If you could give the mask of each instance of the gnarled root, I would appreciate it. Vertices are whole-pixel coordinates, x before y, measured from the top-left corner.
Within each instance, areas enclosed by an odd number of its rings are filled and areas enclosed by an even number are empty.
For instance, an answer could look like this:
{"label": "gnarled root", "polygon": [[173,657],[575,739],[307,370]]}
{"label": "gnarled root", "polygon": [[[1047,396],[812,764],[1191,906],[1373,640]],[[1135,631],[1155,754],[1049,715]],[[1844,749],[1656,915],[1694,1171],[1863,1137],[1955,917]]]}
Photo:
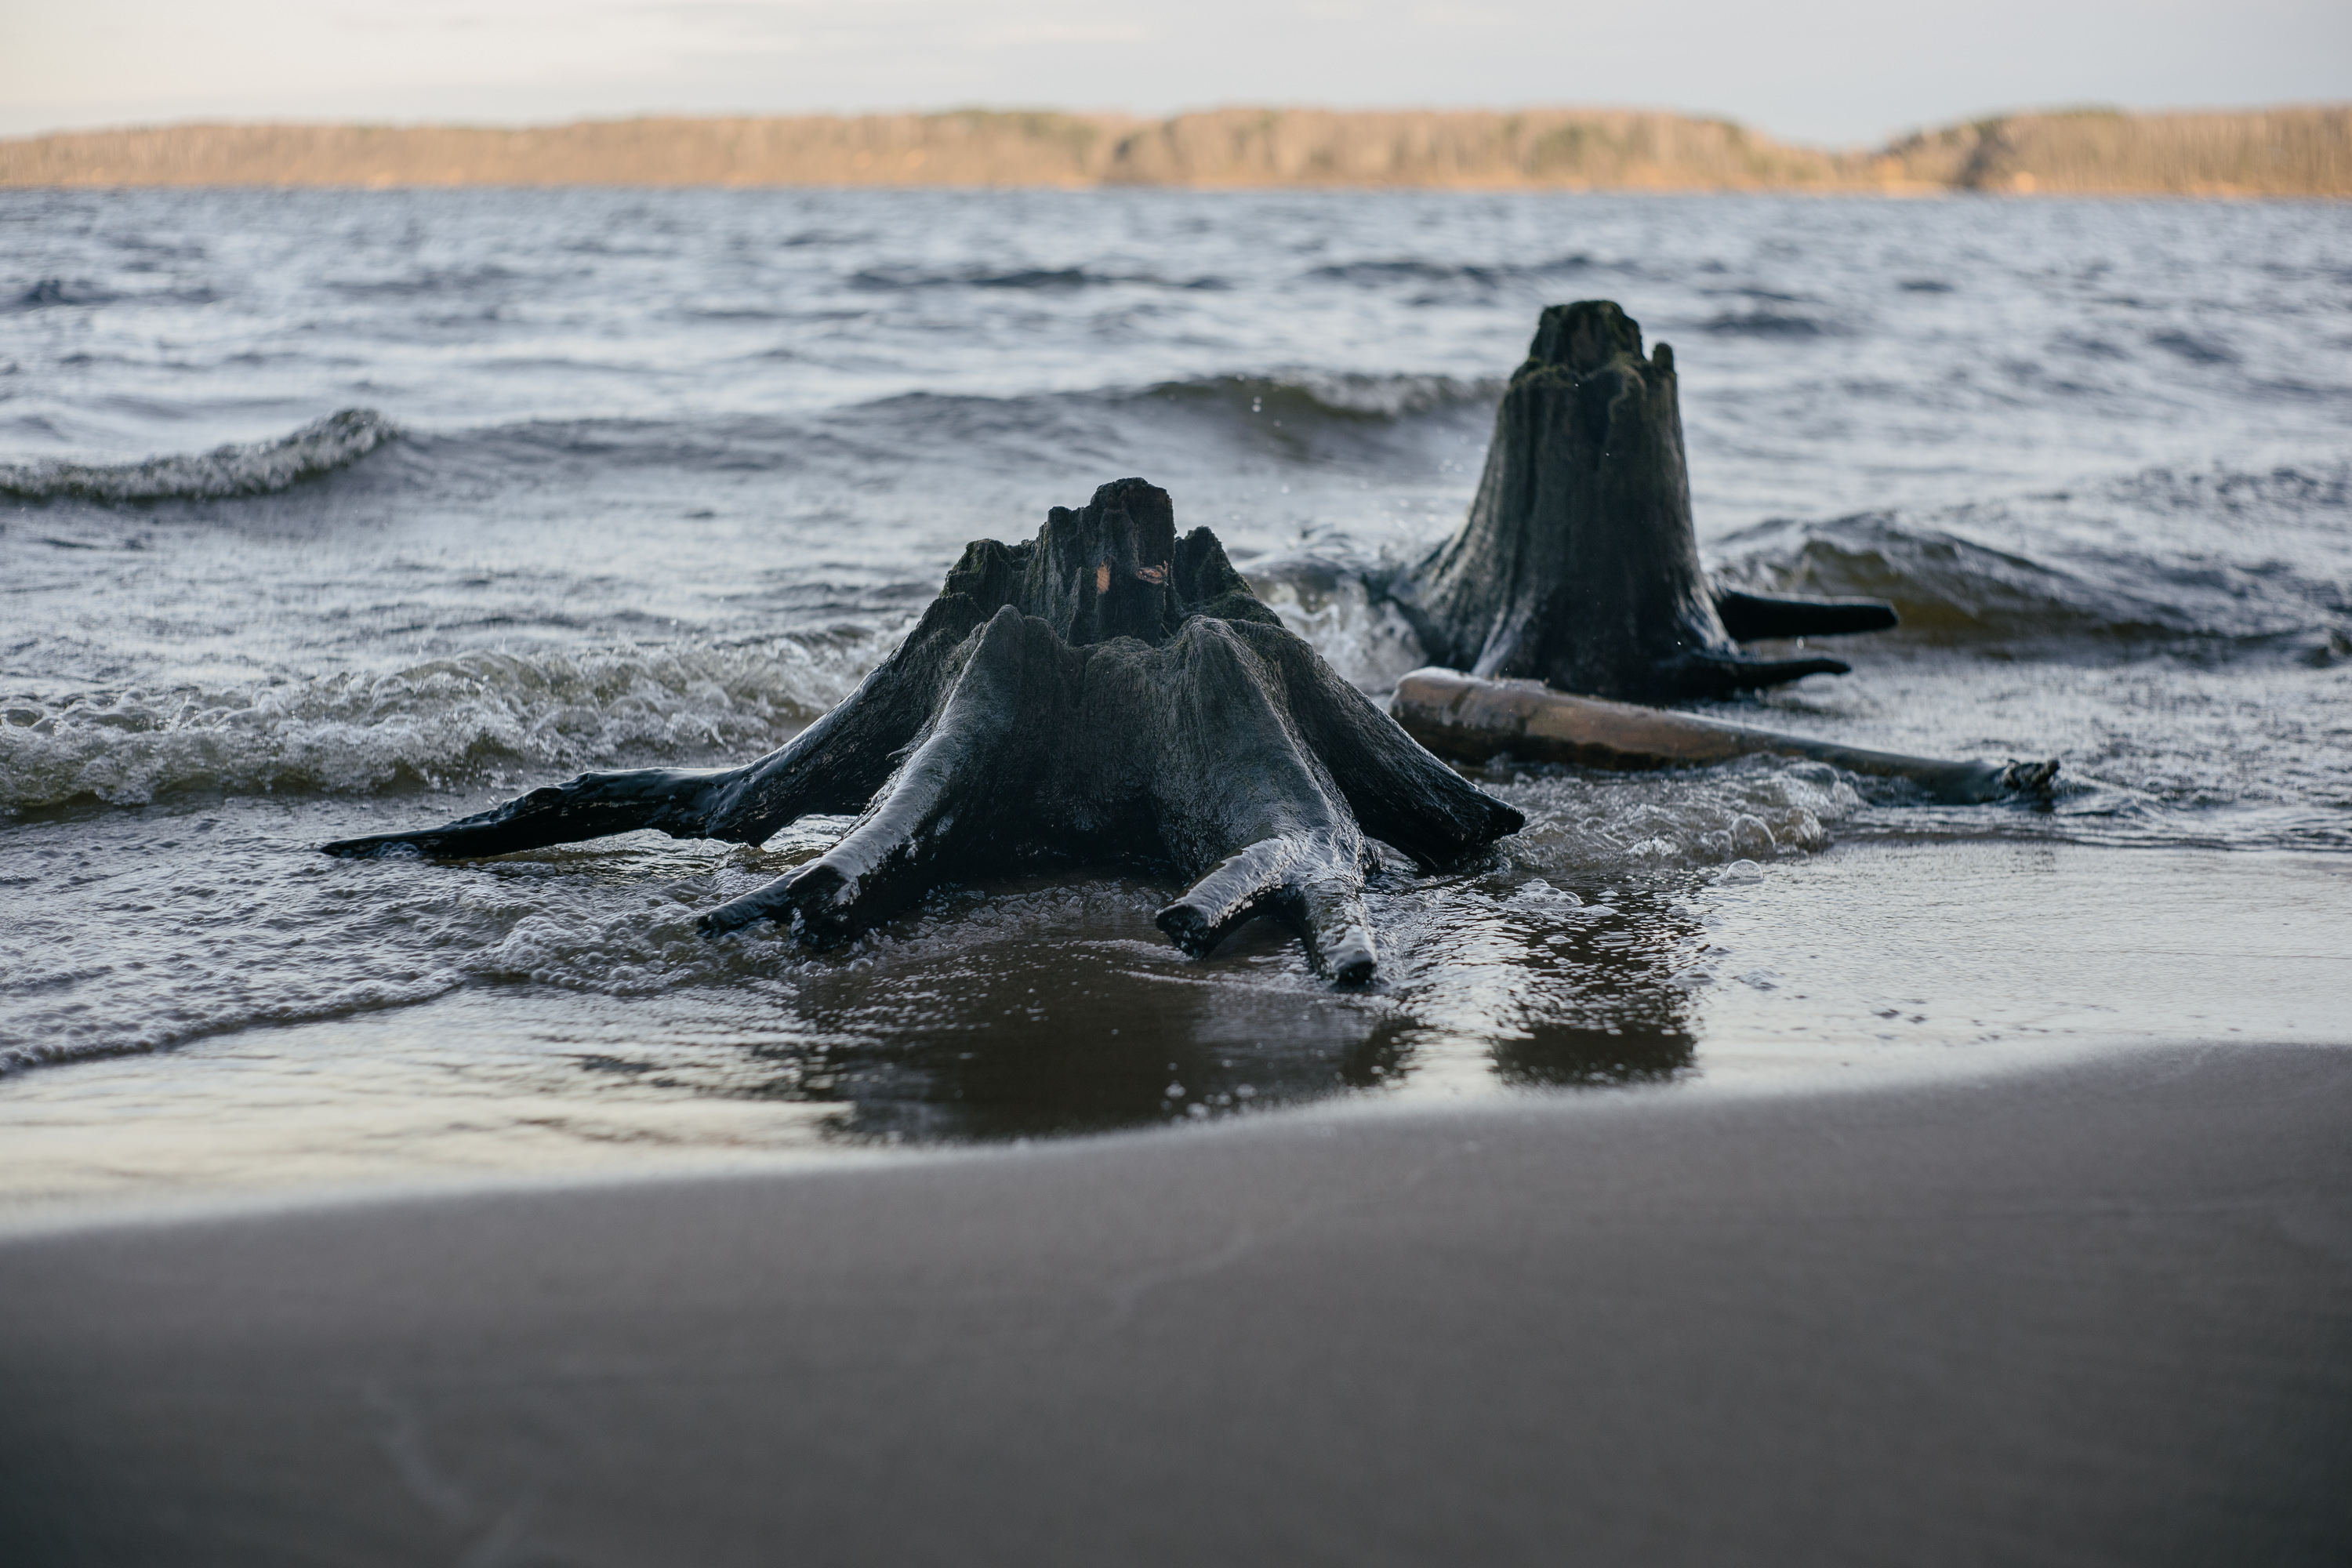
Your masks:
{"label": "gnarled root", "polygon": [[1881,601],[1857,598],[1815,599],[1759,595],[1718,587],[1713,591],[1713,605],[1727,633],[1736,642],[1864,633],[1892,628],[1899,622],[1893,606]]}
{"label": "gnarled root", "polygon": [[1246,918],[1270,912],[1297,929],[1318,971],[1345,984],[1375,977],[1378,952],[1362,896],[1368,831],[1428,868],[1445,864],[1524,825],[1520,814],[1463,781],[1337,675],[1248,591],[1207,529],[1177,539],[1166,493],[1133,479],[1102,488],[1083,511],[1055,509],[1034,542],[972,544],[916,631],[849,699],[787,746],[746,768],[723,772],[592,774],[441,828],[338,842],[329,852],[361,856],[401,845],[432,855],[493,854],[639,827],[758,843],[805,812],[864,809],[851,831],[825,855],[703,917],[712,935],[777,919],[813,946],[840,942],[904,910],[939,883],[1037,859],[1129,861],[1172,871],[1192,885],[1157,920],[1186,952],[1203,955]]}
{"label": "gnarled root", "polygon": [[1363,900],[1361,865],[1325,836],[1306,835],[1263,840],[1221,862],[1178,900],[1157,913],[1154,923],[1190,955],[1203,956],[1243,923],[1260,913],[1275,914],[1299,934],[1318,971],[1344,985],[1368,984],[1377,973],[1378,952]]}
{"label": "gnarled root", "polygon": [[983,859],[1007,797],[1022,796],[1030,769],[1022,746],[1024,721],[1038,719],[1052,697],[1028,689],[1040,663],[1053,664],[1056,640],[1043,622],[1026,621],[1010,605],[1003,607],[959,651],[961,668],[912,750],[846,836],[825,854],[757,891],[704,915],[701,929],[714,935],[767,919],[782,920],[813,946],[832,946],[893,915],[951,873],[956,860]]}
{"label": "gnarled root", "polygon": [[679,837],[708,837],[713,804],[744,770],[697,772],[651,769],[585,774],[562,784],[538,789],[490,810],[431,829],[338,840],[321,847],[328,855],[362,858],[399,848],[442,859],[496,856],[643,828],[656,828]]}

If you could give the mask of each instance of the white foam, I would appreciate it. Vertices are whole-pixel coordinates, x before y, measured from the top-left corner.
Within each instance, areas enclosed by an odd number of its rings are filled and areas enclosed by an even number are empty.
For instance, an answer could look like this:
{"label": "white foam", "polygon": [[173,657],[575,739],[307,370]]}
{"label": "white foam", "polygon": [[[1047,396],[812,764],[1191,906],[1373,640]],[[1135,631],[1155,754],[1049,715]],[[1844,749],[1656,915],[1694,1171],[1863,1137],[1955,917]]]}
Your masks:
{"label": "white foam", "polygon": [[875,631],[849,637],[782,638],[746,647],[626,647],[574,652],[472,653],[374,673],[346,672],[302,682],[221,689],[99,690],[11,700],[0,707],[0,810],[13,812],[85,798],[141,805],[173,790],[205,789],[235,794],[373,791],[392,784],[489,776],[504,770],[597,765],[636,755],[679,756],[725,750],[751,755],[775,744],[835,704],[888,649],[896,632]]}
{"label": "white foam", "polygon": [[94,465],[52,460],[0,468],[0,493],[39,499],[67,498],[108,503],[179,500],[217,500],[273,493],[348,466],[399,436],[399,428],[373,409],[345,409],[273,440],[224,446],[204,454],[163,456],[123,465]]}
{"label": "white foam", "polygon": [[1417,636],[1392,602],[1370,597],[1363,576],[1353,571],[1336,571],[1325,578],[1310,574],[1286,574],[1279,563],[1269,571],[1251,573],[1251,588],[1280,618],[1286,628],[1312,645],[1343,679],[1370,693],[1389,693],[1404,674],[1429,662]]}
{"label": "white foam", "polygon": [[1599,774],[1555,769],[1478,781],[1528,814],[1528,826],[1499,846],[1512,863],[1556,875],[1724,865],[1768,863],[1776,858],[1810,856],[1829,847],[1832,825],[1864,809],[1865,803],[1852,783],[1824,763],[1756,758],[1710,770],[1639,774]]}

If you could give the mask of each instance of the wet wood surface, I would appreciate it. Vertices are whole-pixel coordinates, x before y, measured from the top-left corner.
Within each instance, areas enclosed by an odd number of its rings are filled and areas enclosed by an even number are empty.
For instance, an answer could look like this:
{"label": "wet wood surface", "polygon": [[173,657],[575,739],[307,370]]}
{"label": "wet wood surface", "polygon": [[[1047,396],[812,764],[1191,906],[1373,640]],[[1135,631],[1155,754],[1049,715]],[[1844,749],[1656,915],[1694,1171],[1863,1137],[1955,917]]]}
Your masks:
{"label": "wet wood surface", "polygon": [[1427,668],[1409,673],[1399,683],[1391,711],[1410,735],[1439,756],[1480,763],[1500,755],[1617,771],[1642,771],[1710,765],[1756,752],[1817,760],[1853,773],[1908,780],[1935,802],[1969,805],[2046,790],[2059,769],[2056,762],[1953,761],[1863,749],[1661,709],[1562,693],[1534,680],[1483,679],[1444,668]]}

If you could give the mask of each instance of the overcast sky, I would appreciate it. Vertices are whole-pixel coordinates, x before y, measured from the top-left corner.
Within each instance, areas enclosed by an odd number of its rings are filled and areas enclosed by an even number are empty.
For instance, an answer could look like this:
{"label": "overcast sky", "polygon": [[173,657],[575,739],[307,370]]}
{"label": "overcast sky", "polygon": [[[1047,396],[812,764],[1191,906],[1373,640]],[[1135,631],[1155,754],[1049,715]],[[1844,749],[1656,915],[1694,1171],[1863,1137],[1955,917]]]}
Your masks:
{"label": "overcast sky", "polygon": [[2001,109],[2095,102],[2142,109],[2352,99],[2352,4],[2345,0],[1998,0],[1910,6],[1876,0],[1687,0],[1679,4],[1538,0],[0,0],[0,134],[194,119],[529,122],[650,112],[764,113],[987,106],[1121,110],[1147,114],[1233,103],[1404,107],[1616,104],[1727,114],[1783,138],[1843,145]]}

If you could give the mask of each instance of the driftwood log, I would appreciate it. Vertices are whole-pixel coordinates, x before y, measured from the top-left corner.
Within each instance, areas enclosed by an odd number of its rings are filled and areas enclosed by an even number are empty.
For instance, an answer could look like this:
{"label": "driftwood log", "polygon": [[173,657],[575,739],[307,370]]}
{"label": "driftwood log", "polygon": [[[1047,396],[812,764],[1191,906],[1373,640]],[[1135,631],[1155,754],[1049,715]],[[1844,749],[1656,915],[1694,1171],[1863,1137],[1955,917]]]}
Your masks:
{"label": "driftwood log", "polygon": [[2046,794],[2059,771],[2057,761],[1955,762],[1864,750],[1647,707],[1564,694],[1530,680],[1489,680],[1449,669],[1425,668],[1407,674],[1399,683],[1391,710],[1407,732],[1433,752],[1477,762],[1502,755],[1623,772],[1714,764],[1748,754],[1765,753],[1818,760],[1851,773],[1908,780],[1930,800],[1947,804],[1979,804],[2015,795]]}
{"label": "driftwood log", "polygon": [[1644,357],[1639,326],[1612,301],[1587,301],[1545,309],[1527,360],[1513,375],[1500,408],[1480,484],[1464,526],[1446,544],[1388,587],[1433,662],[1486,677],[1538,679],[1563,690],[1646,703],[1715,697],[1850,668],[1830,657],[1760,659],[1739,650],[1738,641],[1863,632],[1894,626],[1893,607],[1875,601],[1778,598],[1711,589],[1699,561],[1692,518],[1673,353],[1664,342]]}
{"label": "driftwood log", "polygon": [[1320,972],[1344,984],[1371,980],[1379,954],[1361,894],[1376,838],[1433,869],[1523,826],[1521,814],[1464,781],[1340,677],[1252,595],[1206,528],[1178,539],[1168,493],[1136,479],[1103,486],[1083,510],[1055,508],[1034,542],[971,543],[912,633],[850,696],[783,748],[740,768],[593,773],[443,826],[325,845],[338,857],[410,851],[444,858],[497,855],[636,829],[758,844],[805,814],[862,814],[827,853],[701,918],[712,935],[773,918],[814,946],[839,942],[906,909],[934,885],[1043,859],[1142,863],[1192,884],[1156,921],[1187,952],[1203,955],[1245,919],[1270,912],[1297,930]]}

